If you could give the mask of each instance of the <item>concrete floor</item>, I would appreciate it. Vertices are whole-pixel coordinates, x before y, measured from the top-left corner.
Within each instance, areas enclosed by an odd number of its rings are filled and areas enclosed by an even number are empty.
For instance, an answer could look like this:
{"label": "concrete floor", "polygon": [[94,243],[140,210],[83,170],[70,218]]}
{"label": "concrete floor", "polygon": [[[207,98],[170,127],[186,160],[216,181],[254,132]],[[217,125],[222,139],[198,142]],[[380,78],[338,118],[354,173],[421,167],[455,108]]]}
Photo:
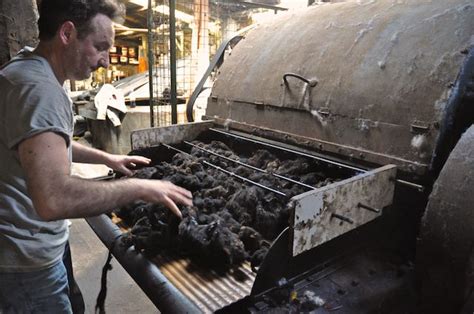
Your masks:
{"label": "concrete floor", "polygon": [[[108,251],[92,230],[84,219],[73,219],[70,229],[70,241],[75,278],[83,294],[86,306],[86,313],[94,313],[95,304],[100,288],[100,283],[102,268],[107,259]],[[126,313],[160,313],[153,304],[118,262],[113,258],[112,265],[113,269],[108,272],[107,293],[106,305],[105,309],[107,313],[119,314]],[[89,177],[99,176],[107,173],[109,169],[103,166],[79,165],[75,164],[73,168],[73,174],[86,178]]]}

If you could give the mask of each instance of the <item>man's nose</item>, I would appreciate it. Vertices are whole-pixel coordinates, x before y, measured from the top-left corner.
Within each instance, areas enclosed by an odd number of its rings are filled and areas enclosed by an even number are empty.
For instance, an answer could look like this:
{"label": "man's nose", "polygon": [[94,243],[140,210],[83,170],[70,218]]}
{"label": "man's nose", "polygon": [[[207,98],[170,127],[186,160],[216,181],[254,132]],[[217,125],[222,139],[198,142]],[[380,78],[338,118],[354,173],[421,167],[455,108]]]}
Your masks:
{"label": "man's nose", "polygon": [[99,60],[99,66],[105,68],[107,68],[109,65],[109,55],[107,52],[106,55],[100,59]]}

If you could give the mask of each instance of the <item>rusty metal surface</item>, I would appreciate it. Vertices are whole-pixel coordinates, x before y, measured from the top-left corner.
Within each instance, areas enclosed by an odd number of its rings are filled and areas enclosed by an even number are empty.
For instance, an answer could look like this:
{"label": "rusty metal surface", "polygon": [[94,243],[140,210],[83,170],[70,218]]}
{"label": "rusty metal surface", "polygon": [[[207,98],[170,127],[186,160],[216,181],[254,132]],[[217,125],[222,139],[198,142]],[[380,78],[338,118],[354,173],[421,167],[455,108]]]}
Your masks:
{"label": "rusty metal surface", "polygon": [[133,150],[155,146],[161,143],[169,144],[178,143],[184,140],[192,140],[200,133],[213,125],[212,121],[206,121],[202,122],[198,122],[174,125],[166,127],[150,128],[138,130],[131,132],[131,146]]}
{"label": "rusty metal surface", "polygon": [[[474,7],[471,0],[435,1],[402,1],[380,0],[376,1],[352,1],[314,6],[302,12],[285,15],[270,24],[262,25],[255,29],[233,49],[231,56],[224,62],[208,102],[207,115],[278,130],[366,151],[365,161],[377,161],[379,155],[393,156],[393,163],[399,165],[400,159],[424,165],[430,164],[449,95],[466,57],[465,51],[473,45]],[[293,77],[287,77],[287,84],[282,77],[288,73],[298,74],[313,85]]]}
{"label": "rusty metal surface", "polygon": [[201,268],[194,264],[190,263],[189,259],[177,258],[170,256],[159,256],[153,259],[153,262],[157,264],[160,270],[169,281],[176,287],[192,302],[204,313],[211,313],[227,305],[237,301],[249,295],[256,275],[251,271],[249,262],[225,275],[219,274],[212,270]]}
{"label": "rusty metal surface", "polygon": [[294,211],[290,225],[293,233],[292,247],[294,256],[298,255],[360,226],[382,215],[382,209],[392,203],[394,191],[396,172],[396,166],[388,165],[342,181],[331,184],[314,191],[312,191],[293,197]]}

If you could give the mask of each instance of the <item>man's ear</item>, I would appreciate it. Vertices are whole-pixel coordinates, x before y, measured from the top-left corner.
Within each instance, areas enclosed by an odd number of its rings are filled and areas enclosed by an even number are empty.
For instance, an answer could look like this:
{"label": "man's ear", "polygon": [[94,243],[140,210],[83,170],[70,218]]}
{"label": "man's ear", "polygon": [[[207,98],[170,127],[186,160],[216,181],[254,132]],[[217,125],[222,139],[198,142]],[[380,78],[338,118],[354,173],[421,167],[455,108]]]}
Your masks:
{"label": "man's ear", "polygon": [[64,45],[68,45],[70,43],[76,38],[77,32],[77,31],[73,22],[69,21],[65,21],[60,27],[59,30],[59,38]]}

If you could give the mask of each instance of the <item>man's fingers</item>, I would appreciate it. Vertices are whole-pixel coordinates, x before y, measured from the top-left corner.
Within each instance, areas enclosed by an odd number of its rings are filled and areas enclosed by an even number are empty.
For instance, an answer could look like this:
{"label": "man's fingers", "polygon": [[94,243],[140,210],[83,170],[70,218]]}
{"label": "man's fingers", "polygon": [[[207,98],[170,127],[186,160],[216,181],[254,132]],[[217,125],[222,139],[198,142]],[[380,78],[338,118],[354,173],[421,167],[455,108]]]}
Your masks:
{"label": "man's fingers", "polygon": [[133,171],[124,166],[123,166],[121,167],[120,167],[119,171],[125,175],[129,177],[133,175],[134,173]]}
{"label": "man's fingers", "polygon": [[141,156],[127,156],[129,163],[139,164],[143,164],[147,165],[151,163],[151,159]]}
{"label": "man's fingers", "polygon": [[177,203],[182,204],[188,206],[192,206],[193,204],[192,199],[182,194],[179,193],[171,195],[171,198]]}
{"label": "man's fingers", "polygon": [[[169,199],[173,204],[179,212],[177,208],[175,203],[184,205],[188,206],[192,206],[193,205],[192,198],[192,193],[189,191],[181,187],[177,186],[170,182],[166,181],[165,181],[168,186],[168,190],[169,191],[165,192],[164,198]],[[170,209],[172,209],[171,206]]]}
{"label": "man's fingers", "polygon": [[192,199],[192,194],[191,192],[172,183],[168,181],[164,180],[144,180],[143,182],[153,188],[150,192],[149,198],[147,197],[143,200],[150,202],[160,203],[168,208],[178,217],[182,218],[182,215],[177,205],[178,204],[189,206],[193,206]]}
{"label": "man's fingers", "polygon": [[176,202],[184,205],[191,206],[193,205],[192,200],[192,193],[189,191],[173,184],[172,188],[172,192],[168,196],[170,197]]}
{"label": "man's fingers", "polygon": [[164,205],[170,209],[178,218],[182,219],[182,214],[178,207],[177,206],[173,201],[172,199],[165,195],[162,200],[163,205]]}

